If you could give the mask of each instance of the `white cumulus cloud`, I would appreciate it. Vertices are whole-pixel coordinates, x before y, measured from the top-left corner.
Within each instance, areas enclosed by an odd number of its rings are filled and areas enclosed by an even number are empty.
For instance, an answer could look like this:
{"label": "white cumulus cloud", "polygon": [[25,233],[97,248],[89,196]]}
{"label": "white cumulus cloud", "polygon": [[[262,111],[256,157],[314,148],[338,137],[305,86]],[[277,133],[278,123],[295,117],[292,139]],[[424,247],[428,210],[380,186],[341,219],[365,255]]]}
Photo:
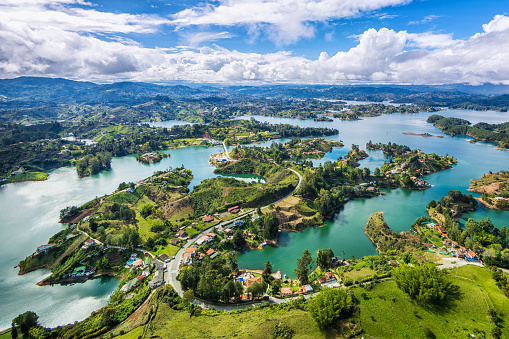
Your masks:
{"label": "white cumulus cloud", "polygon": [[[122,27],[135,25],[131,19],[124,21],[117,14],[107,15],[102,28],[85,23],[86,30],[66,24],[36,24],[2,14],[0,21],[0,77],[9,78],[25,75],[54,76],[105,82],[123,80],[158,82],[179,80],[199,82],[248,83],[318,83],[331,84],[352,82],[415,83],[423,84],[460,83],[477,83],[488,82],[509,84],[509,16],[497,15],[476,34],[467,39],[455,39],[450,34],[412,33],[384,28],[367,30],[356,37],[358,41],[355,47],[334,53],[323,52],[314,59],[298,56],[288,51],[272,53],[246,53],[214,45],[209,47],[177,47],[171,49],[147,48],[132,40],[119,37],[105,41],[96,34],[100,31],[128,29]],[[227,32],[205,33],[187,38],[197,46],[205,39],[217,40],[230,36]],[[46,2],[39,0],[22,0],[29,6],[47,6]],[[77,2],[61,0],[58,6]],[[140,27],[147,29],[150,25],[143,21]],[[117,23],[121,28],[113,28]]]}
{"label": "white cumulus cloud", "polygon": [[258,25],[257,28],[262,28],[273,41],[282,44],[286,44],[294,42],[301,38],[309,38],[314,36],[315,30],[311,22],[323,22],[334,19],[352,17],[364,12],[375,10],[385,7],[407,4],[412,0],[282,0],[221,0],[216,3],[208,3],[192,8],[186,9],[172,16],[174,24],[179,28],[190,26],[205,25],[220,25],[224,26],[241,25]]}

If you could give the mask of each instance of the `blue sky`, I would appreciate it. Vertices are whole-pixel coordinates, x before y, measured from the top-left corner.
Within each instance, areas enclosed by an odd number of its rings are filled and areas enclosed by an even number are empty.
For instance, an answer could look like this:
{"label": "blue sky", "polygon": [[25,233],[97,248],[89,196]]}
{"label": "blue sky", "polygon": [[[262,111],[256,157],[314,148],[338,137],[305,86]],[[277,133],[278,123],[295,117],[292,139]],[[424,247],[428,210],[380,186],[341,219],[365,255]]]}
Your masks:
{"label": "blue sky", "polygon": [[361,83],[433,84],[450,83],[509,83],[509,21],[507,1],[435,0],[220,0],[212,1],[112,0],[2,0],[0,6],[0,76],[6,78],[26,75],[62,77],[100,82],[121,81],[231,83],[253,84],[274,83],[338,84]]}

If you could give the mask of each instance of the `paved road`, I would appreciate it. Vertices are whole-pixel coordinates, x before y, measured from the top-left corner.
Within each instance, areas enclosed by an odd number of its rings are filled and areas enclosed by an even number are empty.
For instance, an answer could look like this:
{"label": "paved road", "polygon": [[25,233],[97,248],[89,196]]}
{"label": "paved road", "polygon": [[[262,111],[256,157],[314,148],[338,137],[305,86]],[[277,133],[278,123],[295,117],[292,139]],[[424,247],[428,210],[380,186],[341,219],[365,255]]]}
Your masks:
{"label": "paved road", "polygon": [[225,144],[224,141],[222,143],[224,148],[225,152],[224,151],[227,160],[230,161],[234,161],[234,160],[230,158],[229,153]]}

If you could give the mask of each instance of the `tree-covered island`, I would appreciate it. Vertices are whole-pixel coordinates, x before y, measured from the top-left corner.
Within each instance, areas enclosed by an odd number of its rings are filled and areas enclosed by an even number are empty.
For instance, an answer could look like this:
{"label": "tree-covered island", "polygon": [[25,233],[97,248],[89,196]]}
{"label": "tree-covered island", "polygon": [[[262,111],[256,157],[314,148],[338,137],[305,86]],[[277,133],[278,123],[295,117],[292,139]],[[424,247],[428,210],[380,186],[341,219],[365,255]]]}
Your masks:
{"label": "tree-covered island", "polygon": [[472,183],[468,190],[480,194],[481,196],[478,200],[485,206],[492,209],[501,209],[499,210],[509,209],[509,171],[501,171],[497,173],[491,172],[484,175],[479,179],[471,179]]}
{"label": "tree-covered island", "polygon": [[435,114],[430,116],[427,120],[428,123],[433,123],[433,125],[441,129],[445,133],[451,136],[462,134],[472,137],[474,142],[478,141],[482,141],[498,143],[497,149],[507,149],[509,144],[509,122],[498,124],[491,124],[483,122],[480,122],[472,126],[468,120],[452,117],[448,118]]}

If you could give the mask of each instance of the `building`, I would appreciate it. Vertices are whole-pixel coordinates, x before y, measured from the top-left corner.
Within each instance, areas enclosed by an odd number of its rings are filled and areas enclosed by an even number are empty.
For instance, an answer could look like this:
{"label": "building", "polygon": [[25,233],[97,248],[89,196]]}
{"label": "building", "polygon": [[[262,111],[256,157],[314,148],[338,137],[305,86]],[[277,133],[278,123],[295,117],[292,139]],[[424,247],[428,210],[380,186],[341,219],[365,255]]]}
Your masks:
{"label": "building", "polygon": [[91,239],[86,240],[83,244],[81,248],[84,249],[86,249],[93,245],[97,243],[98,242],[94,239],[90,238]]}
{"label": "building", "polygon": [[11,175],[14,175],[23,173],[24,170],[23,167],[19,167],[18,169],[12,172],[11,171]]}
{"label": "building", "polygon": [[466,261],[475,262],[480,260],[479,256],[476,253],[472,251],[467,251],[465,254],[465,259]]}
{"label": "building", "polygon": [[310,293],[312,293],[314,291],[312,287],[309,285],[304,285],[300,287],[299,292],[303,294]]}
{"label": "building", "polygon": [[186,249],[185,252],[185,253],[189,253],[191,256],[195,256],[197,252],[197,248],[195,247],[190,247]]}
{"label": "building", "polygon": [[326,272],[325,274],[326,282],[329,282],[336,281],[336,279],[333,273],[331,272]]}
{"label": "building", "polygon": [[291,287],[287,287],[285,288],[281,288],[281,295],[290,295],[294,292],[292,292],[292,288]]}
{"label": "building", "polygon": [[203,217],[203,222],[212,222],[214,219],[215,218],[209,215],[207,215]]}
{"label": "building", "polygon": [[260,275],[259,277],[249,278],[245,280],[246,282],[246,287],[248,288],[256,282],[258,283],[262,283],[262,278]]}
{"label": "building", "polygon": [[228,208],[228,212],[231,213],[236,213],[240,211],[240,210],[239,206],[235,206]]}
{"label": "building", "polygon": [[177,245],[181,242],[180,241],[178,238],[174,238],[170,240],[170,243],[173,245]]}
{"label": "building", "polygon": [[163,254],[159,255],[159,257],[162,261],[166,263],[170,261],[170,257],[166,254]]}
{"label": "building", "polygon": [[244,220],[238,220],[234,222],[233,225],[234,228],[242,226],[244,222]]}
{"label": "building", "polygon": [[156,288],[164,284],[165,283],[164,278],[163,266],[158,266],[153,278],[152,279],[148,284],[148,287],[151,288]]}
{"label": "building", "polygon": [[176,237],[183,239],[183,238],[187,238],[188,237],[188,233],[187,235],[186,231],[182,230],[179,230],[177,233]]}
{"label": "building", "polygon": [[132,265],[133,268],[136,268],[143,267],[144,264],[142,259],[137,259],[139,260],[135,260]]}
{"label": "building", "polygon": [[47,245],[42,245],[37,247],[37,253],[45,252],[48,249],[54,246],[56,244],[45,244]]}

